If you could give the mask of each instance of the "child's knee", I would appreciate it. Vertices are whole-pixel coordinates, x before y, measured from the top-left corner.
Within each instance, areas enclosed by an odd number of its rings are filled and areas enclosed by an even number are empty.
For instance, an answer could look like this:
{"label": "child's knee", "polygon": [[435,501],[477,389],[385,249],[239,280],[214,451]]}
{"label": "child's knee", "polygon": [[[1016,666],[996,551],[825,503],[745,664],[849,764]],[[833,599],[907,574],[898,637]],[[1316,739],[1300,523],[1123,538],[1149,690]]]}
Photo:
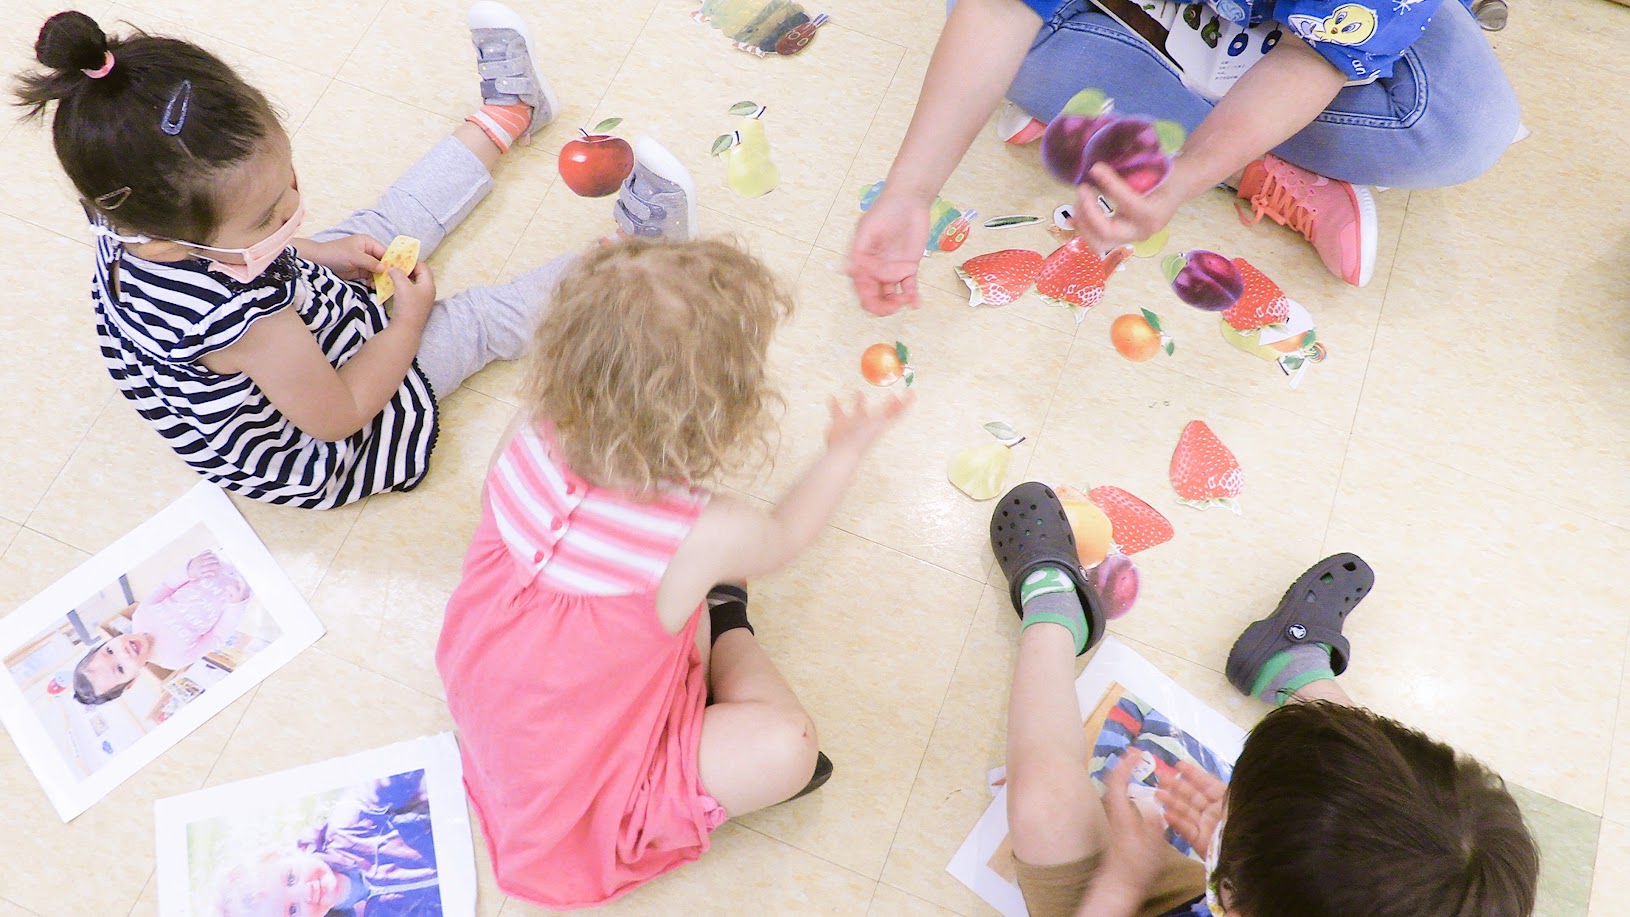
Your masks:
{"label": "child's knee", "polygon": [[1061,850],[1069,853],[1061,859],[1074,859],[1085,854],[1083,844],[1095,849],[1101,839],[1082,835],[1096,825],[1096,820],[1078,817],[1089,806],[1100,806],[1096,793],[1075,799],[1070,798],[1073,793],[1092,792],[1079,762],[1060,760],[1056,762],[1032,762],[1028,768],[1014,768],[1010,761],[1006,795],[1009,830],[1017,849],[1037,861],[1059,862]]}
{"label": "child's knee", "polygon": [[801,707],[775,711],[761,734],[772,758],[789,781],[796,781],[800,788],[814,771],[818,750],[818,737],[814,722]]}

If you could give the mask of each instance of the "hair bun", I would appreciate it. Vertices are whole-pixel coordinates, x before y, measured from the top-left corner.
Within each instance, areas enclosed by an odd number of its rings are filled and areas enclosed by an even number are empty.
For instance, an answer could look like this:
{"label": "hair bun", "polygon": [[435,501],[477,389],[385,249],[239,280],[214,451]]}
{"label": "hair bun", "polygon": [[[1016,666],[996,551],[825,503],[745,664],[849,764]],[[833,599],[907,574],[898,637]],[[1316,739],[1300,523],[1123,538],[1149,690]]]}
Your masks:
{"label": "hair bun", "polygon": [[107,37],[93,18],[79,11],[66,11],[50,17],[42,27],[35,45],[36,58],[44,65],[61,71],[97,69],[103,65],[107,48]]}

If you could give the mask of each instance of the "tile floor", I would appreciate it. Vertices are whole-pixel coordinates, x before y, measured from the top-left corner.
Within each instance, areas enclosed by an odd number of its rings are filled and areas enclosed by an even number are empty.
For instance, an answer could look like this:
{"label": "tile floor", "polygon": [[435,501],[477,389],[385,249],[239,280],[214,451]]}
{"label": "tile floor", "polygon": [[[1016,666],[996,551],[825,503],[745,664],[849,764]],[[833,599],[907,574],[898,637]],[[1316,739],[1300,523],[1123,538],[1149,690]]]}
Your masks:
{"label": "tile floor", "polygon": [[[1210,247],[1251,258],[1315,313],[1332,355],[1293,393],[1270,367],[1227,349],[1206,317],[1173,301],[1149,261],[1116,275],[1106,301],[1080,325],[1030,300],[1004,310],[969,310],[947,255],[925,263],[922,311],[880,320],[859,312],[840,270],[860,187],[882,175],[903,131],[942,17],[938,0],[825,3],[834,20],[795,60],[753,60],[689,18],[686,0],[512,0],[531,20],[565,107],[561,121],[501,167],[498,190],[434,259],[444,291],[509,276],[607,231],[607,202],[577,199],[555,179],[554,153],[575,128],[614,115],[666,142],[699,179],[707,231],[736,233],[796,283],[802,308],[774,351],[789,404],[776,467],[740,489],[769,499],[819,444],[825,394],[858,383],[852,364],[865,344],[901,338],[917,353],[921,405],[880,448],[824,539],[792,569],[757,585],[761,635],[817,717],[838,777],[815,797],[726,825],[706,859],[605,909],[612,914],[988,914],[943,868],[986,802],[982,775],[1002,757],[1002,714],[1017,625],[993,579],[981,506],[944,483],[950,452],[981,441],[980,423],[1001,416],[1028,433],[1009,478],[1121,484],[1167,509],[1180,535],[1142,558],[1146,596],[1116,632],[1242,726],[1264,709],[1233,694],[1219,672],[1228,643],[1308,562],[1337,549],[1361,552],[1379,571],[1379,588],[1350,626],[1357,657],[1347,685],[1362,700],[1484,758],[1516,786],[1545,847],[1543,915],[1622,915],[1630,889],[1630,595],[1619,566],[1630,553],[1630,327],[1612,318],[1630,304],[1630,183],[1624,181],[1630,70],[1614,65],[1630,42],[1630,10],[1596,0],[1514,2],[1512,28],[1494,37],[1535,131],[1488,176],[1458,189],[1381,195],[1382,255],[1371,286],[1357,291],[1329,279],[1306,244],[1274,227],[1241,228],[1221,193],[1187,206],[1173,225],[1173,247]],[[483,460],[513,408],[514,367],[496,366],[445,399],[445,429],[433,473],[421,489],[322,514],[239,504],[329,628],[320,643],[69,826],[60,823],[9,742],[0,745],[0,916],[155,914],[150,813],[153,799],[450,727],[430,658],[441,611],[475,520]],[[0,120],[0,275],[9,294],[0,306],[0,607],[13,607],[184,491],[194,479],[114,392],[97,358],[85,293],[90,256],[82,218],[40,127]],[[447,0],[271,0],[253,17],[226,0],[89,0],[92,15],[198,40],[244,70],[286,113],[314,227],[363,204],[476,101],[460,4]],[[1170,503],[1165,464],[1182,423],[1207,418],[1246,467],[1245,516],[1197,513]],[[1009,149],[985,132],[946,188],[946,197],[989,214],[1050,211],[1061,200],[1029,149]],[[733,197],[706,151],[741,98],[762,102],[784,185],[757,201]],[[1109,349],[1107,323],[1140,305],[1161,310],[1180,346],[1176,358],[1132,366]],[[0,72],[16,72],[53,0],[7,0],[0,10]],[[1028,229],[974,234],[963,254],[1049,242]],[[498,893],[484,878],[482,915],[540,913]],[[349,705],[311,703],[343,686]]]}

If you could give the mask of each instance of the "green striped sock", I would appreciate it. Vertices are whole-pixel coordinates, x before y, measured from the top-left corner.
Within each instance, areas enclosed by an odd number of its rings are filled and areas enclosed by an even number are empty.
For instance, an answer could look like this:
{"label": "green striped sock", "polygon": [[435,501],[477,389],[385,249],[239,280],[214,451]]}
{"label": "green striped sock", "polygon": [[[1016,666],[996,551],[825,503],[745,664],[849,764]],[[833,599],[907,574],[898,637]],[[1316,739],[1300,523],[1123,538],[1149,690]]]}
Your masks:
{"label": "green striped sock", "polygon": [[1064,627],[1072,633],[1078,654],[1086,648],[1089,636],[1085,611],[1073,582],[1062,569],[1055,566],[1036,568],[1020,586],[1020,600],[1023,611],[1022,629],[1038,623],[1053,623]]}
{"label": "green striped sock", "polygon": [[1296,645],[1269,658],[1257,675],[1250,693],[1255,697],[1281,707],[1295,691],[1315,681],[1336,678],[1330,663],[1330,648],[1326,643]]}

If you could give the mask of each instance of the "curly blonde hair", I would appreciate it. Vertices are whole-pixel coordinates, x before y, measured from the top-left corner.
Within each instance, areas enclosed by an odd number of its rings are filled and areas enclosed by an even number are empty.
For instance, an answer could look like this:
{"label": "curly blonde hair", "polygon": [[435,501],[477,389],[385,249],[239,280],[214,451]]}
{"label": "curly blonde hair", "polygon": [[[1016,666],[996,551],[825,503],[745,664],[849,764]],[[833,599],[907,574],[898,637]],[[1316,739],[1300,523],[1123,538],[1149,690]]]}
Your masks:
{"label": "curly blonde hair", "polygon": [[601,247],[583,256],[562,278],[554,299],[537,330],[523,394],[534,419],[551,421],[572,471],[596,485],[650,493],[660,483],[692,484],[704,481],[744,460],[769,454],[770,405],[781,401],[765,375],[766,350],[777,325],[793,311],[790,294],[766,265],[731,242],[711,240],[672,242],[633,239]]}

